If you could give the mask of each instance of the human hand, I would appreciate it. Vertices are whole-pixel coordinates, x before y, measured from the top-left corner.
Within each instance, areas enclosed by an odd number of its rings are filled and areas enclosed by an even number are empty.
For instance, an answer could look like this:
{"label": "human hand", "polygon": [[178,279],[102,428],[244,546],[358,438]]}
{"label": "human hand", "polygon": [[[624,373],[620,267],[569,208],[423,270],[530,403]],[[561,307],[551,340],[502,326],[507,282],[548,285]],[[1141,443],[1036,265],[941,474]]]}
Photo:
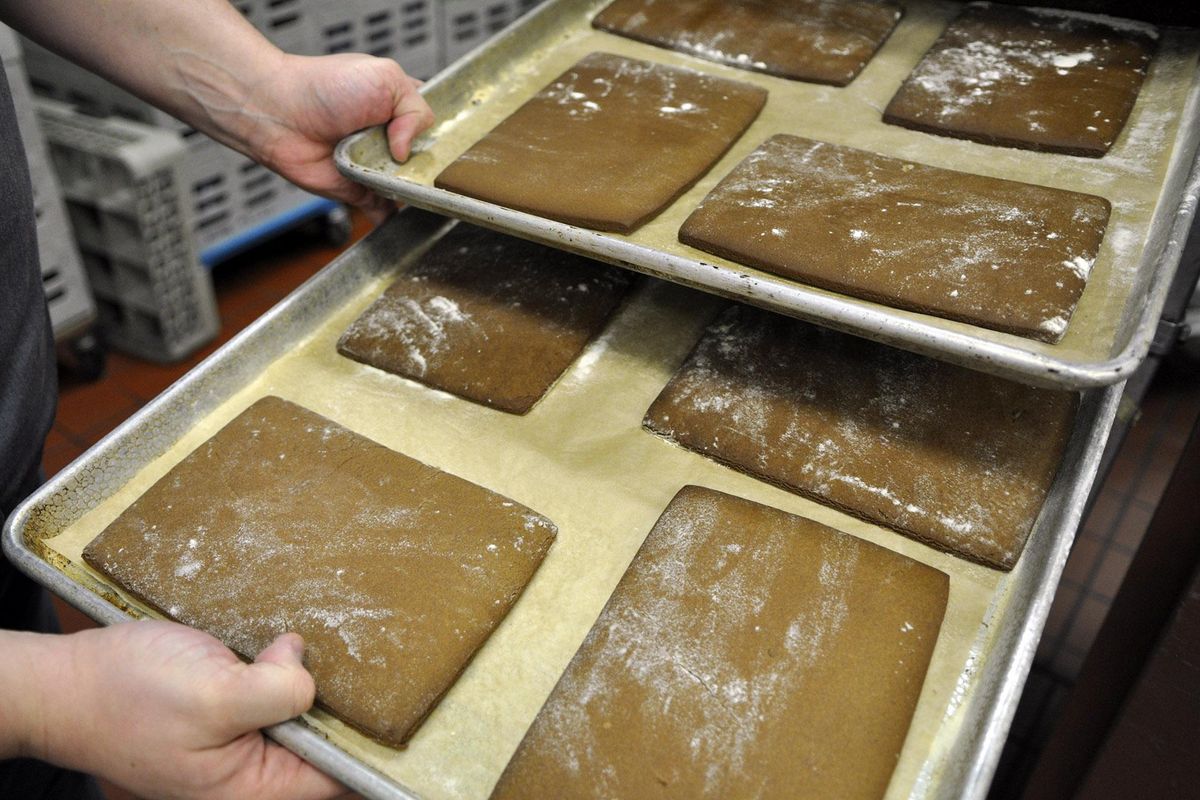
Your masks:
{"label": "human hand", "polygon": [[104,777],[141,796],[157,798],[237,798],[315,800],[334,797],[347,790],[277,743],[268,741],[258,729],[295,717],[310,708],[316,691],[311,677],[301,665],[302,640],[294,633],[279,637],[251,665],[243,662],[214,637],[179,624],[143,620],[66,636],[69,656],[61,685],[62,697],[42,704],[48,712],[43,743],[34,747],[33,755]]}
{"label": "human hand", "polygon": [[244,143],[241,149],[294,183],[310,191],[360,207],[377,223],[395,208],[391,202],[362,185],[341,176],[332,159],[334,145],[348,134],[367,127],[386,124],[389,145],[393,156],[402,162],[409,157],[413,138],[430,126],[435,117],[418,91],[420,83],[406,75],[394,60],[359,54],[342,54],[316,57],[285,55],[271,82],[256,86],[244,112],[251,115],[250,124],[241,126]]}
{"label": "human hand", "polygon": [[332,160],[333,147],[341,138],[363,128],[386,124],[392,154],[401,161],[408,158],[413,137],[432,124],[433,114],[417,90],[419,86],[393,60],[357,54],[305,57],[285,54],[262,35],[228,0],[85,2],[44,1],[35,3],[0,0],[6,22],[225,144],[261,162],[305,189],[364,208],[378,222],[393,207],[390,202],[338,174]]}

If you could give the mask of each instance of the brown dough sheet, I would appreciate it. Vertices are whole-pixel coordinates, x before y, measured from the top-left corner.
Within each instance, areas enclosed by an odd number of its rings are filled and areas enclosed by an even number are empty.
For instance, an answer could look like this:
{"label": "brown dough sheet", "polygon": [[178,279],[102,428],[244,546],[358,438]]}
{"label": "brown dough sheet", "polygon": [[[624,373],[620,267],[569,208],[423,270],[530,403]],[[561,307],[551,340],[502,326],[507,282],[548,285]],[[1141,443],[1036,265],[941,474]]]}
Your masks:
{"label": "brown dough sheet", "polygon": [[801,517],[708,489],[691,486],[682,489],[659,519],[516,752],[493,793],[493,799],[622,797],[711,798],[879,798],[884,794],[908,730],[946,607],[949,581],[944,572]]}
{"label": "brown dough sheet", "polygon": [[1007,570],[1015,566],[1061,461],[1078,405],[1078,394],[1029,387],[744,306],[734,306],[719,316],[648,411],[644,426],[687,448],[752,475],[979,563]]}
{"label": "brown dough sheet", "polygon": [[1100,197],[932,167],[833,144],[779,134],[765,142],[723,179],[684,223],[678,237],[685,244],[790,279],[855,297],[1055,343],[1065,332],[1101,245],[1112,206]]}
{"label": "brown dough sheet", "polygon": [[885,110],[884,121],[922,131],[995,145],[1099,158],[1108,152],[1126,123],[1154,54],[1159,33],[1153,26],[1139,22],[1071,11],[972,3],[953,21],[910,75]]}
{"label": "brown dough sheet", "polygon": [[542,561],[557,532],[552,522],[490,491],[392,451],[303,408],[272,396],[256,402],[162,477],[84,549],[85,561],[136,597],[175,620],[211,633],[249,659],[287,630],[301,633],[307,644],[303,661],[316,681],[318,704],[360,731],[390,746],[403,746],[510,609]]}
{"label": "brown dough sheet", "polygon": [[663,210],[710,169],[756,118],[766,101],[766,89],[685,69],[602,53],[591,53],[578,62],[501,123],[444,170],[435,180],[436,187],[563,222],[604,231],[629,233]]}
{"label": "brown dough sheet", "polygon": [[851,2],[833,0],[616,0],[592,20],[595,28],[727,65],[787,78],[845,87],[856,77],[892,31],[903,12],[899,5],[891,2]]}
{"label": "brown dough sheet", "polygon": [[336,346],[347,357],[503,411],[526,414],[606,324],[632,284],[629,273],[580,256],[460,223],[403,275],[348,328]]}

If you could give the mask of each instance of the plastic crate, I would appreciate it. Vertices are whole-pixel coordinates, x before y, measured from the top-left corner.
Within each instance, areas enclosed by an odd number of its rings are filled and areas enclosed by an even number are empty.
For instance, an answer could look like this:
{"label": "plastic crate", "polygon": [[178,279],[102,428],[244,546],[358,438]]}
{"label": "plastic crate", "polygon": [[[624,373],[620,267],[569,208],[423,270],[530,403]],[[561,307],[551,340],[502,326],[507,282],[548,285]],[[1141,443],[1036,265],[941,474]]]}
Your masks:
{"label": "plastic crate", "polygon": [[118,87],[101,77],[67,60],[27,39],[23,39],[22,43],[29,80],[36,95],[66,103],[87,114],[99,117],[112,115],[181,132],[190,131],[186,124]]}
{"label": "plastic crate", "polygon": [[261,32],[271,41],[286,52],[297,53],[310,53],[315,37],[314,33],[315,29],[307,13],[312,0],[233,0],[232,4]]}
{"label": "plastic crate", "polygon": [[0,24],[0,59],[7,68],[11,62],[18,61],[21,57],[21,50],[17,35],[14,31],[6,26]]}
{"label": "plastic crate", "polygon": [[519,17],[539,4],[541,0],[439,0],[439,35],[442,50],[443,66],[452,63],[509,25]]}
{"label": "plastic crate", "polygon": [[[186,124],[95,74],[27,39],[21,39],[29,79],[36,94],[73,105],[81,111],[96,116],[115,116],[185,132],[191,132]],[[317,37],[307,14],[308,0],[238,0],[232,4],[270,40],[286,52],[307,53],[316,52]]]}
{"label": "plastic crate", "polygon": [[435,0],[350,0],[343,2],[332,0],[306,0],[309,4],[308,14],[318,39],[317,54],[357,52],[392,58],[398,61],[410,75],[422,79],[430,78],[442,65],[437,27]]}
{"label": "plastic crate", "polygon": [[39,255],[43,286],[52,327],[56,341],[70,340],[87,331],[97,320],[97,304],[85,275],[79,251],[70,233],[66,213],[60,201],[44,208],[38,218],[37,227]]}
{"label": "plastic crate", "polygon": [[90,117],[62,103],[39,99],[36,104],[49,149],[50,157],[61,182],[67,208],[97,302],[101,327],[109,344],[148,359],[173,362],[186,356],[216,336],[220,324],[210,277],[199,262],[192,232],[191,208],[184,185],[183,168],[187,148],[179,134],[123,119]]}
{"label": "plastic crate", "polygon": [[3,58],[19,128],[29,164],[32,187],[41,275],[52,327],[57,340],[68,340],[82,333],[96,320],[97,310],[69,225],[60,189],[50,164],[31,94],[23,69],[16,34],[0,25],[0,54]]}
{"label": "plastic crate", "polygon": [[289,220],[298,210],[334,204],[319,199],[287,181],[273,172],[240,154],[206,137],[195,137],[189,144],[180,170],[184,189],[192,210],[194,236],[201,261],[209,267],[242,248],[242,243],[252,241],[274,229],[286,227],[277,223]]}

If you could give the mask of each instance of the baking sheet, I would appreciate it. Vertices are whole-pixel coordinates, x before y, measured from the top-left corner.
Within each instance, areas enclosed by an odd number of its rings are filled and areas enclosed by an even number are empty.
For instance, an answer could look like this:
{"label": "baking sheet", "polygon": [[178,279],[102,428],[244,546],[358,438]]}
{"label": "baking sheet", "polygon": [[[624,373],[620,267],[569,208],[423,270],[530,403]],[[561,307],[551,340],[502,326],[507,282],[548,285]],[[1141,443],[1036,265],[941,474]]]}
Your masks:
{"label": "baking sheet", "polygon": [[559,539],[519,602],[403,752],[381,747],[320,712],[306,716],[320,736],[292,723],[271,733],[370,797],[485,798],[652,525],[678,488],[691,482],[795,512],[918,559],[951,575],[949,608],[906,744],[887,797],[983,797],[1113,417],[1120,387],[1087,393],[1063,467],[1018,567],[1009,575],[969,563],[729,470],[641,430],[642,415],[724,301],[672,284],[648,280],[538,406],[524,418],[494,411],[342,358],[334,350],[339,334],[394,278],[406,255],[420,253],[445,223],[433,215],[409,209],[371,235],[53,479],[10,517],[3,540],[16,564],[87,612],[110,622],[121,617],[104,597],[137,616],[149,614],[81,562],[82,547],[174,464],[260,396],[273,394],[292,400],[394,449],[511,497],[552,518],[560,527]]}
{"label": "baking sheet", "polygon": [[[731,68],[590,29],[590,19],[608,0],[553,0],[529,18],[428,83],[423,92],[440,120],[417,144],[407,164],[392,161],[379,128],[353,135],[341,143],[336,156],[342,172],[386,195],[652,274],[922,353],[1042,386],[1077,388],[1112,384],[1127,377],[1146,354],[1194,212],[1200,177],[1195,160],[1200,129],[1200,34],[1164,29],[1158,52],[1124,131],[1106,158],[1094,159],[1000,148],[912,131],[881,122],[884,106],[961,5],[927,0],[907,2],[900,24],[860,75],[846,88],[819,86]],[[721,178],[768,137],[781,131],[946,168],[1100,195],[1113,202],[1113,213],[1099,257],[1063,341],[1052,345],[856,299],[794,283],[680,244],[676,235],[684,220]],[[446,166],[525,101],[581,57],[596,50],[696,69],[766,87],[771,94],[763,114],[705,177],[648,225],[628,236],[590,231],[433,188],[433,180]]]}

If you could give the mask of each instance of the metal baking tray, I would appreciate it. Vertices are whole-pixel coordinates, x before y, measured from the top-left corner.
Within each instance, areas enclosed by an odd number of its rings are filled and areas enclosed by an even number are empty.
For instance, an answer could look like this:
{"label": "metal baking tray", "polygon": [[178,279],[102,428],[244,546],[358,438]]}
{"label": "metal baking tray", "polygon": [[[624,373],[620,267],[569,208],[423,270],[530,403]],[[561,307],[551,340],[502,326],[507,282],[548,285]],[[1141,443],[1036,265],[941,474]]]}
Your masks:
{"label": "metal baking tray", "polygon": [[267,393],[286,397],[397,450],[514,498],[556,521],[560,536],[522,598],[402,752],[372,742],[321,711],[270,729],[269,734],[369,798],[485,798],[662,509],[682,484],[701,484],[806,516],[919,560],[951,575],[950,605],[888,798],[984,798],[1120,399],[1120,385],[1086,392],[1059,475],[1017,567],[1009,574],[972,564],[718,465],[640,430],[642,415],[725,300],[670,283],[647,279],[544,399],[524,418],[476,405],[337,356],[334,345],[342,330],[448,226],[444,217],[409,208],[353,247],[51,480],[12,514],[4,528],[3,545],[12,563],[86,613],[106,624],[153,614],[82,563],[81,548],[163,474],[250,403]]}
{"label": "metal baking tray", "polygon": [[[337,147],[336,162],[344,174],[389,197],[885,343],[1032,384],[1064,388],[1101,387],[1126,379],[1146,354],[1196,209],[1200,185],[1200,73],[1197,68],[1200,39],[1195,32],[1164,29],[1158,52],[1125,131],[1106,158],[1092,159],[995,147],[916,132],[882,123],[882,109],[960,5],[936,0],[908,1],[900,24],[863,71],[847,88],[820,86],[735,69],[590,29],[590,19],[608,0],[551,0],[536,12],[430,81],[422,92],[440,120],[417,143],[407,164],[391,159],[380,128],[349,136]],[[1113,202],[1114,212],[1098,260],[1063,340],[1055,345],[880,305],[789,281],[679,244],[676,233],[686,217],[725,174],[768,137],[781,131],[947,168],[1101,195]],[[629,236],[591,231],[434,188],[433,181],[445,166],[580,57],[597,50],[692,68],[765,87],[771,95],[763,114],[714,168],[653,221]]]}

